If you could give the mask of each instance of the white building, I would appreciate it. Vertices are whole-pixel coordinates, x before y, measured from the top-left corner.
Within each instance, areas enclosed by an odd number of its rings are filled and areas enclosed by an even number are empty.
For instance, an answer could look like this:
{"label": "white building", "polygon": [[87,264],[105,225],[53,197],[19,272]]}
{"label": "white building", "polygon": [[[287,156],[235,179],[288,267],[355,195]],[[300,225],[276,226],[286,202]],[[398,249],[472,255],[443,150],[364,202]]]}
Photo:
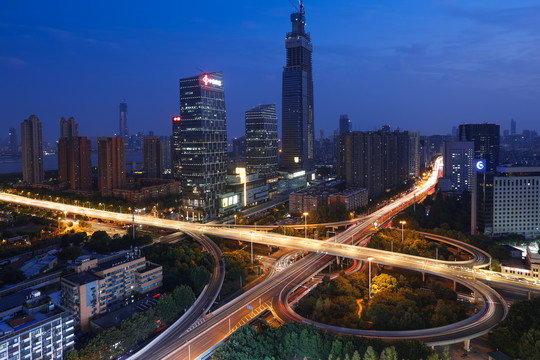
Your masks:
{"label": "white building", "polygon": [[530,238],[540,235],[540,214],[539,210],[540,198],[540,167],[498,167],[498,176],[495,176],[493,182],[493,216],[494,234],[518,233]]}
{"label": "white building", "polygon": [[62,359],[64,353],[72,349],[74,342],[74,320],[72,315],[67,312],[56,311],[46,314],[36,313],[9,321],[0,323],[0,360],[15,359]]}

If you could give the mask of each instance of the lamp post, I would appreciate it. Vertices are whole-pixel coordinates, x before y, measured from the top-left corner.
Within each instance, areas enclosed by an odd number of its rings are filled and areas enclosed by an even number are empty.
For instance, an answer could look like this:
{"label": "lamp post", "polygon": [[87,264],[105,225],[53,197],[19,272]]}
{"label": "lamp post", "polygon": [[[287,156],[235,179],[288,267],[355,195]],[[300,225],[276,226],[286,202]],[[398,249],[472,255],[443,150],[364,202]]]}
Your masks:
{"label": "lamp post", "polygon": [[253,232],[250,232],[251,248],[251,267],[253,271]]}
{"label": "lamp post", "polygon": [[399,222],[402,226],[402,244],[404,241],[404,226],[406,223],[407,222],[403,220]]}
{"label": "lamp post", "polygon": [[369,267],[369,288],[368,302],[370,301],[371,297],[371,261],[375,258],[371,257],[368,257]]}
{"label": "lamp post", "polygon": [[238,215],[234,214],[234,223],[235,227],[237,223],[237,216]]}
{"label": "lamp post", "polygon": [[308,212],[304,212],[303,215],[305,218],[305,238],[307,238],[307,217],[309,214]]}

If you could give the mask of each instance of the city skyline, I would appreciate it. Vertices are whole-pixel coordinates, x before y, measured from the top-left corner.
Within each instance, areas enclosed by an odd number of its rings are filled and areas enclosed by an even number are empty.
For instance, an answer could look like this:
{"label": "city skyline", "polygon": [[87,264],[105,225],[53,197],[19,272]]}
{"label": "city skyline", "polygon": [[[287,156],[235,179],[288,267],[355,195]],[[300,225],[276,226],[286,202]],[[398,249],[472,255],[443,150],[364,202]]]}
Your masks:
{"label": "city skyline", "polygon": [[[76,4],[61,5],[36,3],[29,7],[11,3],[0,16],[5,46],[0,58],[0,73],[5,81],[1,91],[5,103],[0,130],[5,139],[10,129],[34,113],[43,121],[44,141],[57,140],[56,124],[63,114],[73,114],[81,126],[80,133],[86,136],[112,136],[117,130],[118,103],[125,98],[130,107],[130,131],[170,135],[170,117],[178,114],[178,79],[199,72],[198,67],[207,72],[223,70],[228,98],[229,139],[243,134],[243,112],[259,104],[277,103],[277,113],[281,114],[281,74],[285,58],[283,45],[284,33],[290,26],[289,16],[295,10],[287,1],[261,8],[248,3],[163,4],[150,6],[118,3],[82,9]],[[512,6],[502,2],[477,1],[472,5],[463,1],[441,2],[424,6],[395,2],[385,5],[370,2],[359,4],[326,4],[321,1],[306,2],[307,28],[315,40],[313,54],[316,119],[315,134],[322,128],[328,135],[338,128],[339,113],[348,113],[354,130],[374,130],[387,123],[394,129],[420,130],[422,134],[449,133],[452,124],[488,122],[502,124],[502,129],[509,129],[512,117],[517,121],[517,132],[535,128],[538,108],[534,101],[538,96],[533,75],[540,69],[535,62],[538,24],[535,19],[540,10],[531,0]],[[125,13],[124,19],[112,14]]]}

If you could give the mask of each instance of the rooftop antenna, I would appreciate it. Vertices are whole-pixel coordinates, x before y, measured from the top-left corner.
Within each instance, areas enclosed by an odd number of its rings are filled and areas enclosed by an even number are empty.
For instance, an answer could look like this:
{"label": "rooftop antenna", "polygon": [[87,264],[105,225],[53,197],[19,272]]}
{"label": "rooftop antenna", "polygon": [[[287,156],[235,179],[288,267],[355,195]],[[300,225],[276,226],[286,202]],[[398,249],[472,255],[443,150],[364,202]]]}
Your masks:
{"label": "rooftop antenna", "polygon": [[[298,7],[296,7],[298,6],[294,4],[292,0],[289,0],[290,4],[294,7],[297,12],[299,12],[300,11]],[[299,3],[301,7],[302,10],[303,7],[302,2],[303,1],[299,0]]]}
{"label": "rooftop antenna", "polygon": [[197,71],[198,70],[204,74],[207,74],[207,72],[203,70],[202,69],[197,67]]}

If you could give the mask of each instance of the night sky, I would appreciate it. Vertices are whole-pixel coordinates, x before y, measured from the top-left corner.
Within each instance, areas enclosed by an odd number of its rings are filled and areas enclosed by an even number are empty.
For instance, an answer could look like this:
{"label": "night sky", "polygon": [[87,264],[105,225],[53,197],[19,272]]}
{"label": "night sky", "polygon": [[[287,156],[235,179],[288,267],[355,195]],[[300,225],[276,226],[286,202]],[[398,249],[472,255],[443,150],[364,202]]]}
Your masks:
{"label": "night sky", "polygon": [[[277,103],[279,124],[281,120],[281,79],[285,56],[285,33],[291,29],[289,16],[294,7],[286,0],[260,1],[90,1],[5,1],[0,4],[0,137],[6,138],[9,127],[14,126],[20,133],[20,122],[32,114],[38,115],[44,125],[44,140],[54,141],[59,135],[58,118],[73,116],[78,120],[80,136],[111,136],[118,131],[118,104],[125,97],[129,108],[129,133],[154,131],[157,135],[171,135],[170,117],[179,113],[178,80],[201,72],[224,71],[229,138],[244,134],[244,111],[260,103]],[[540,8],[538,1],[458,0],[335,1],[309,0],[305,3],[307,24],[314,46],[313,59],[316,137],[321,129],[329,135],[337,128],[340,113],[349,113],[354,130],[373,130],[384,124],[425,134],[450,133],[452,126],[467,122],[492,122],[501,124],[501,129],[508,129],[511,117],[516,119],[518,131],[540,128]]]}

